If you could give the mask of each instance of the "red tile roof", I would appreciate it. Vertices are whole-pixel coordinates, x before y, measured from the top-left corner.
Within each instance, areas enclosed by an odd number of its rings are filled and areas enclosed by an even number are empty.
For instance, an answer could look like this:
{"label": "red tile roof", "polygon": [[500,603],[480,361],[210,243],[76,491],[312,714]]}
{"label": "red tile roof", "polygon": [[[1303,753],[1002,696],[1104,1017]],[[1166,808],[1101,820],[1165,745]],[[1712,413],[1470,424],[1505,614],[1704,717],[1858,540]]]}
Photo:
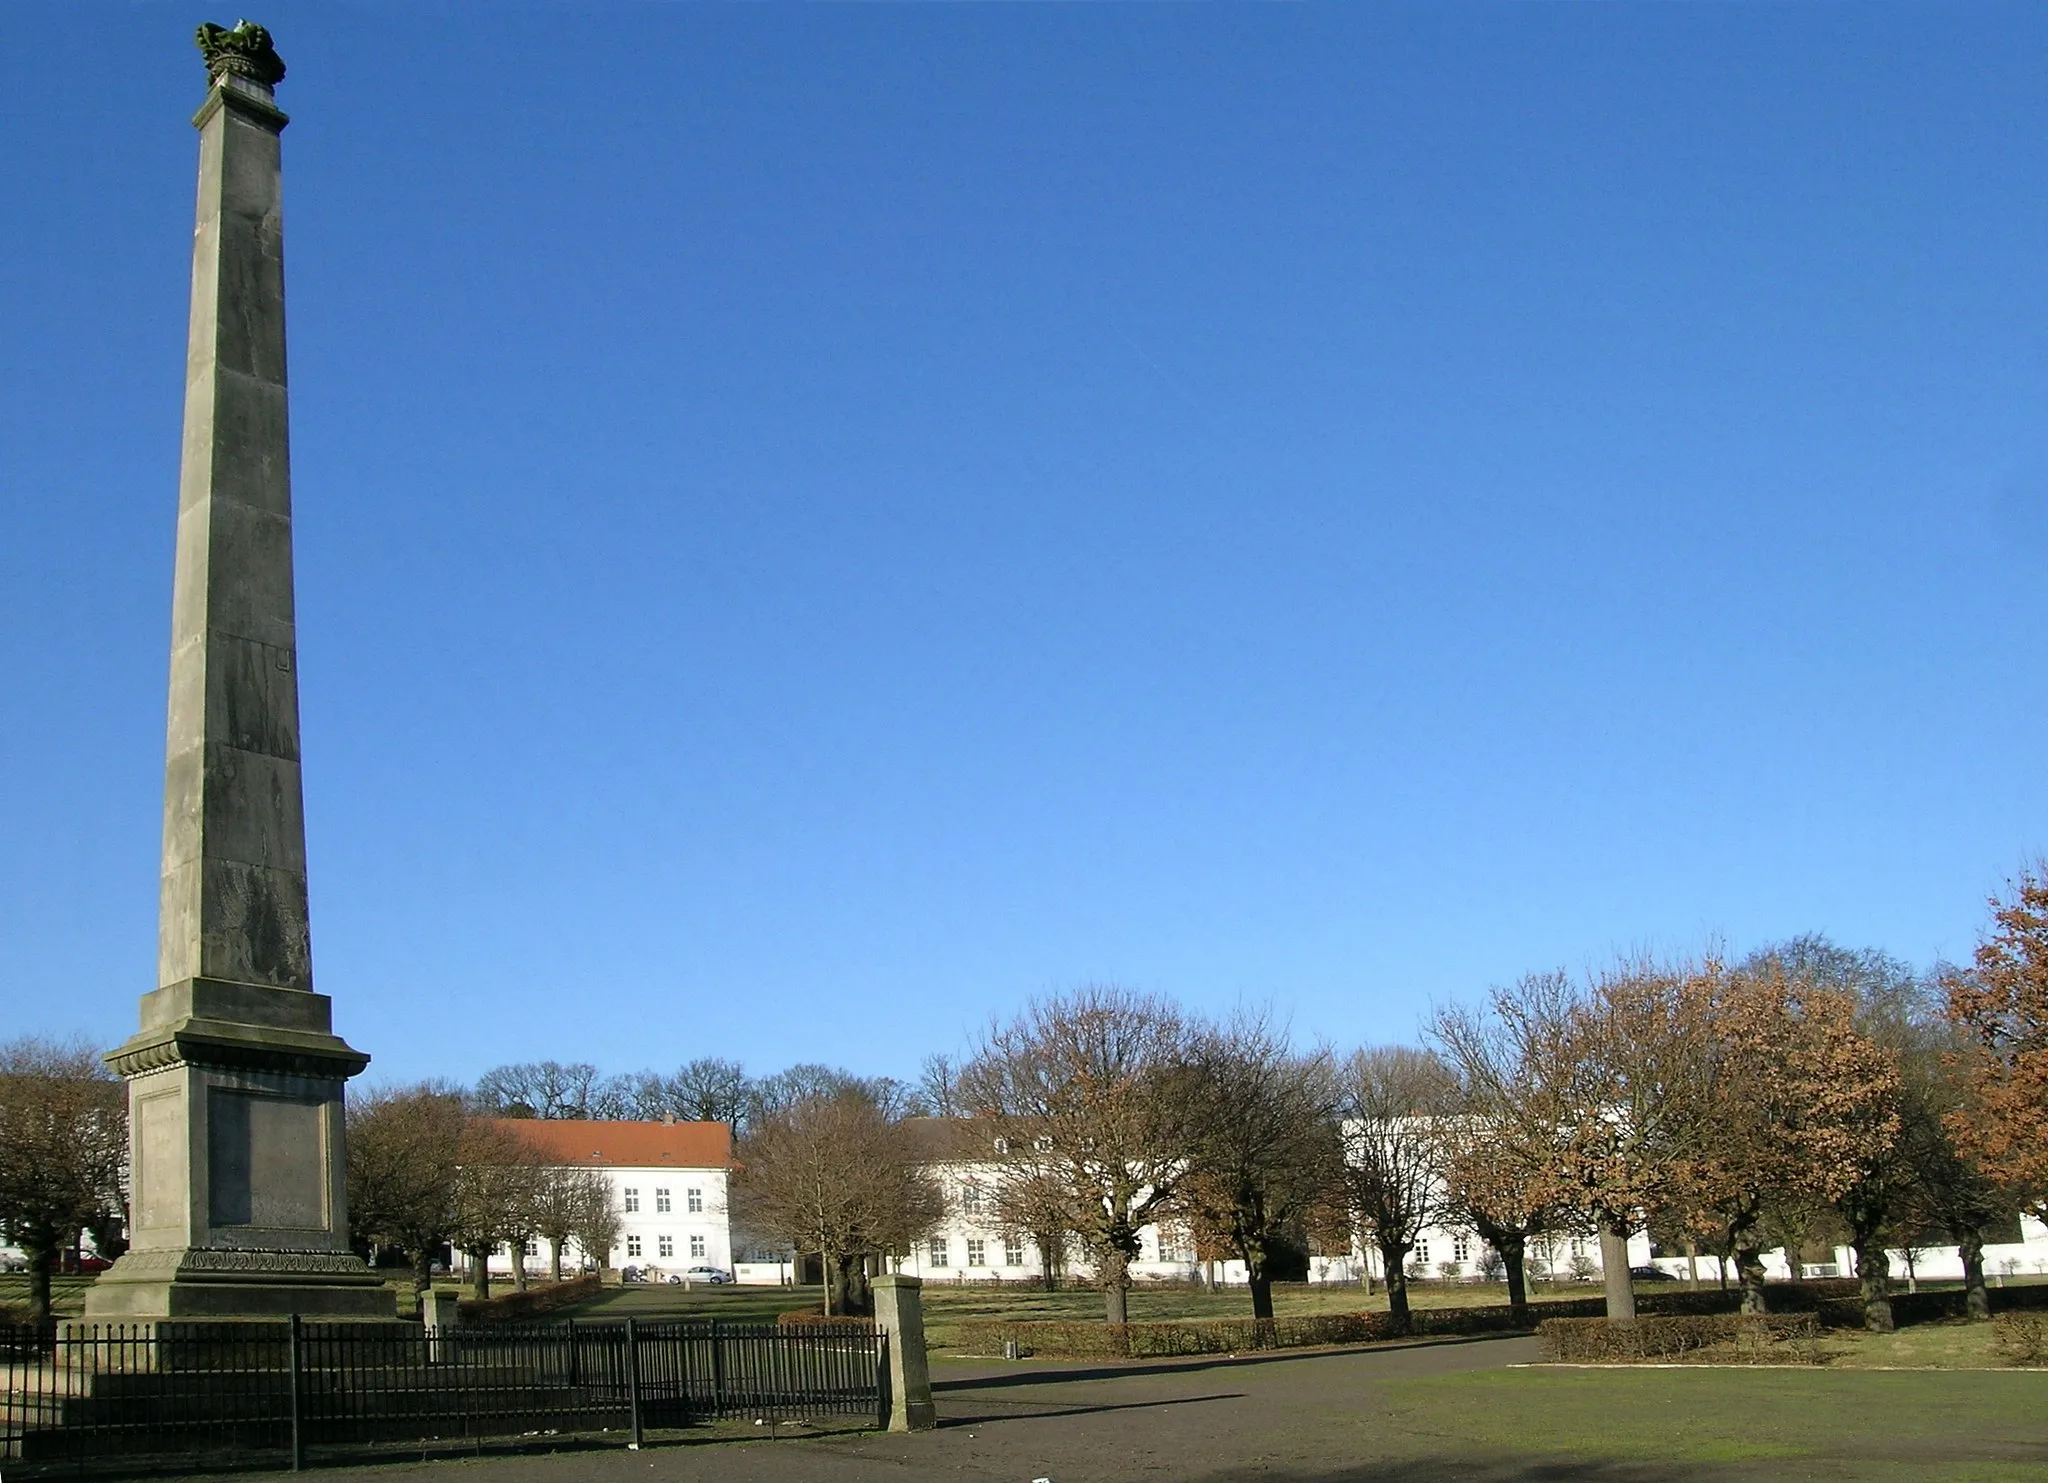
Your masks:
{"label": "red tile roof", "polygon": [[561,1164],[591,1167],[663,1167],[725,1169],[731,1164],[731,1129],[723,1122],[604,1121],[565,1119],[497,1119],[496,1126],[542,1150],[545,1156]]}

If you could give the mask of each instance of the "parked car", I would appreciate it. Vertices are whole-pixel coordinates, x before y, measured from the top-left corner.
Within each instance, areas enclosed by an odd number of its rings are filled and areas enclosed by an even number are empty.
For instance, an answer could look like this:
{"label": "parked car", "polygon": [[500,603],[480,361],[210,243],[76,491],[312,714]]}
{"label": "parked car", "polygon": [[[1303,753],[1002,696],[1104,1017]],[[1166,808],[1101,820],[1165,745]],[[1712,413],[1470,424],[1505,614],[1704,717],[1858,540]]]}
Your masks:
{"label": "parked car", "polygon": [[692,1284],[720,1285],[733,1282],[733,1276],[727,1271],[708,1265],[691,1267],[684,1275],[684,1280]]}
{"label": "parked car", "polygon": [[1654,1266],[1640,1266],[1629,1269],[1632,1280],[1652,1282],[1665,1282],[1678,1280],[1671,1274]]}

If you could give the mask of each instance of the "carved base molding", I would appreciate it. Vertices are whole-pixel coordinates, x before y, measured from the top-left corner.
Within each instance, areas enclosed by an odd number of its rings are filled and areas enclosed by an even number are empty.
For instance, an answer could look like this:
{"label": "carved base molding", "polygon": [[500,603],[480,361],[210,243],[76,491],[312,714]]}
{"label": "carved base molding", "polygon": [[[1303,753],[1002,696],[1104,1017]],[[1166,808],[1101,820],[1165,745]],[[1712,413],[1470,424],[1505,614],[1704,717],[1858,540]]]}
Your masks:
{"label": "carved base molding", "polygon": [[97,1279],[86,1295],[85,1316],[88,1321],[117,1322],[141,1319],[240,1319],[284,1317],[294,1314],[313,1319],[394,1319],[396,1299],[380,1278],[350,1252],[284,1249],[158,1248],[130,1251]]}

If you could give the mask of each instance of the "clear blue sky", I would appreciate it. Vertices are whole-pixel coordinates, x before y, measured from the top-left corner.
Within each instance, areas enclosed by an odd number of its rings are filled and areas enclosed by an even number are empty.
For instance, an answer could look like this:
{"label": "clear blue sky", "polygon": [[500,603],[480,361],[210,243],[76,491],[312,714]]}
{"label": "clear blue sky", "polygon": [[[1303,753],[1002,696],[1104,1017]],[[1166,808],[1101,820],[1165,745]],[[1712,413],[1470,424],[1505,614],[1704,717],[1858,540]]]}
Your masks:
{"label": "clear blue sky", "polygon": [[[1810,929],[1924,962],[1969,952],[1989,893],[2047,844],[2048,10],[2039,6],[765,7],[275,4],[257,12],[287,60],[286,211],[302,676],[317,983],[382,1076],[455,1075],[547,1055],[628,1070],[719,1052],[764,1072],[803,1058],[903,1074],[1033,993],[1111,979],[1215,1008],[1266,998],[1338,1044],[1408,1038],[1429,1002],[1632,947],[1748,946]],[[0,1030],[126,1035],[153,974],[166,642],[198,101],[197,6],[13,7],[7,200],[0,212],[0,944]]]}

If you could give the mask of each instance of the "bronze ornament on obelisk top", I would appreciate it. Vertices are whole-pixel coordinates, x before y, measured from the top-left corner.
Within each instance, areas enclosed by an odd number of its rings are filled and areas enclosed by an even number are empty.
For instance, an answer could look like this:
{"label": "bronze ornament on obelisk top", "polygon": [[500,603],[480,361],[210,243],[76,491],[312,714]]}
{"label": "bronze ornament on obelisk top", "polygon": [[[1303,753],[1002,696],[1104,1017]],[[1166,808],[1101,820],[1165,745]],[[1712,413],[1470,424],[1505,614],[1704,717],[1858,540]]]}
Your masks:
{"label": "bronze ornament on obelisk top", "polygon": [[393,1297],[347,1245],[343,1087],[369,1060],[332,1033],[329,999],[312,991],[296,672],[282,250],[280,134],[287,122],[272,93],[286,71],[263,27],[244,22],[231,30],[207,24],[197,34],[211,86],[196,116],[200,153],[173,603],[157,989],[142,998],[140,1031],[107,1057],[128,1082],[131,1137],[130,1249],[88,1292],[87,1319],[393,1318]]}

